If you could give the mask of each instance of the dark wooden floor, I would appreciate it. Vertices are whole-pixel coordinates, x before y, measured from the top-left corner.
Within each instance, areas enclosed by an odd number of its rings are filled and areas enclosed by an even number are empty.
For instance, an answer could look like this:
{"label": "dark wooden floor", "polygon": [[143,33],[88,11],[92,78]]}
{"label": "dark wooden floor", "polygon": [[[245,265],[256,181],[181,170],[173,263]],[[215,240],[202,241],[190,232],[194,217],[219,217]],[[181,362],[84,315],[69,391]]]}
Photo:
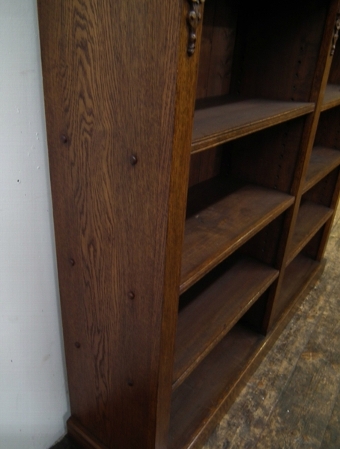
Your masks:
{"label": "dark wooden floor", "polygon": [[[326,254],[328,262],[324,273],[317,285],[306,298],[300,308],[229,411],[222,420],[202,449],[293,449],[297,448],[314,449],[340,449],[340,267],[338,261],[340,250],[340,210],[336,218]],[[78,449],[65,437],[62,442],[58,443],[53,449]]]}

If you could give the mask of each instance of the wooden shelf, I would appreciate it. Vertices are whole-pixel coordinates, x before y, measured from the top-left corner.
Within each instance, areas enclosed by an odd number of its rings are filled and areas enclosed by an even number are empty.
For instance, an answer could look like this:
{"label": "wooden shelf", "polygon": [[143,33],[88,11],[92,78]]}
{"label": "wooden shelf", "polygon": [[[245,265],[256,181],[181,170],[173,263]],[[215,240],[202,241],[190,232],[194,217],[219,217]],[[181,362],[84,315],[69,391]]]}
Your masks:
{"label": "wooden shelf", "polygon": [[301,204],[299,211],[293,237],[289,249],[289,254],[287,260],[287,266],[308,242],[333,214],[333,210],[321,205],[319,205],[310,201],[306,201]]}
{"label": "wooden shelf", "polygon": [[326,88],[321,108],[321,112],[326,110],[340,105],[340,85],[334,84],[328,84]]}
{"label": "wooden shelf", "polygon": [[340,165],[340,151],[325,147],[318,146],[313,148],[305,181],[302,193],[304,193],[316,184],[329,173],[335,168]]}
{"label": "wooden shelf", "polygon": [[180,301],[188,303],[179,313],[173,379],[173,389],[177,388],[202,360],[216,345],[248,309],[273,282],[278,277],[278,271],[257,261],[244,257],[218,268],[184,294]]}
{"label": "wooden shelf", "polygon": [[204,150],[249,134],[307,114],[314,110],[314,103],[309,103],[280,101],[276,101],[261,99],[248,99],[250,100],[235,101],[229,100],[224,104],[220,104],[211,106],[209,101],[209,106],[195,111],[193,130],[192,147],[191,152],[193,153]]}
{"label": "wooden shelf", "polygon": [[235,325],[233,328],[196,369],[192,374],[173,394],[170,430],[168,449],[191,448],[190,444],[203,434],[210,421],[232,396],[235,389],[242,384],[244,374],[250,375],[250,366],[255,360],[261,348],[264,337],[240,325]]}
{"label": "wooden shelf", "polygon": [[295,298],[306,288],[313,283],[314,276],[323,268],[323,264],[300,253],[287,267],[285,271],[279,297],[278,304],[281,308],[281,310],[288,304],[293,303]]}
{"label": "wooden shelf", "polygon": [[[215,178],[214,180],[203,183],[190,189],[188,201],[188,209],[189,213],[186,221],[183,248],[180,292],[181,294],[265,226],[293,204],[294,198],[287,194],[253,185],[231,185],[222,178]],[[200,199],[199,204],[205,208],[201,209],[197,204],[196,199]],[[226,192],[226,196],[221,195]]]}
{"label": "wooden shelf", "polygon": [[280,323],[273,331],[265,337],[239,324],[235,325],[229,332],[173,394],[168,449],[189,449],[193,447],[197,447],[197,443],[203,440],[206,433],[210,431],[217,416],[221,418],[258,365],[290,318],[295,309],[297,301],[324,267],[324,262],[320,263],[300,254],[293,261],[286,270],[280,299],[281,303],[289,304],[282,316]]}

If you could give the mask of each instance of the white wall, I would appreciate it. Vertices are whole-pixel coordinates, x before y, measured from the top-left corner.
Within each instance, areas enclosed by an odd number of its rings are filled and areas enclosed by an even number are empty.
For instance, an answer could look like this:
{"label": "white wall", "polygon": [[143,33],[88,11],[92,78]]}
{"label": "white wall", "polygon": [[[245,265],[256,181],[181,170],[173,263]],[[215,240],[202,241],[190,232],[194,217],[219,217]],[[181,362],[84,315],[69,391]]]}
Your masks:
{"label": "white wall", "polygon": [[36,0],[0,0],[0,449],[47,449],[65,433],[65,419],[69,414],[66,390],[57,284],[45,129]]}

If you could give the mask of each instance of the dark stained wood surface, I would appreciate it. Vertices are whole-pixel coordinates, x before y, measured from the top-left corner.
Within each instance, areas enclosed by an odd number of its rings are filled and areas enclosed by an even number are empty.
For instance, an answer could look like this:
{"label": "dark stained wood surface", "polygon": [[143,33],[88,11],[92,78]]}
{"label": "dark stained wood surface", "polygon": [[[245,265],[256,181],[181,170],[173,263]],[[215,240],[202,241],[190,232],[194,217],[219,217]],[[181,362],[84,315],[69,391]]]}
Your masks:
{"label": "dark stained wood surface", "polygon": [[186,381],[174,392],[173,397],[171,421],[168,449],[187,448],[194,447],[198,438],[204,433],[205,428],[216,412],[232,394],[235,387],[242,382],[242,377],[260,347],[264,337],[240,326],[235,326],[205,359]]}
{"label": "dark stained wood surface", "polygon": [[[329,1],[322,3],[317,0],[295,2],[294,0],[288,0],[278,15],[276,2],[266,1],[260,2],[232,2],[239,5],[238,30],[238,37],[235,47],[235,60],[232,79],[232,93],[238,92],[242,95],[250,97],[258,96],[262,98],[291,101],[310,101],[319,57],[320,44],[325,30],[324,26],[329,5]],[[329,34],[328,34],[324,51],[329,52]],[[332,26],[329,32],[333,32],[334,19],[331,18]],[[321,71],[325,67],[321,66]]]}
{"label": "dark stained wood surface", "polygon": [[226,160],[227,172],[242,179],[254,184],[288,193],[296,194],[297,190],[295,186],[300,175],[301,163],[304,159],[305,143],[302,143],[304,136],[310,127],[311,115],[308,115],[266,129],[234,141],[229,144],[231,148],[231,155],[227,155]]}
{"label": "dark stained wood surface", "polygon": [[321,108],[321,112],[326,110],[340,105],[340,85],[334,84],[328,84],[326,88]]}
{"label": "dark stained wood surface", "polygon": [[[158,372],[157,385],[152,385],[150,389],[157,388],[157,402],[156,417],[157,423],[156,436],[154,444],[157,448],[165,448],[168,436],[172,395],[172,381],[173,361],[177,319],[178,313],[178,287],[180,282],[182,247],[184,231],[189,173],[191,136],[195,99],[195,94],[200,46],[201,26],[196,31],[197,40],[195,54],[189,57],[187,52],[188,42],[188,29],[187,24],[188,6],[187,2],[182,2],[180,9],[180,27],[178,47],[178,65],[176,83],[175,110],[172,137],[171,169],[170,174],[168,210],[164,212],[167,217],[167,240],[165,252],[165,266],[163,282],[164,295],[168,300],[163,301],[161,317],[162,338],[160,342],[159,365],[154,367]],[[171,53],[171,30],[166,24],[166,49]],[[166,135],[169,130],[168,125],[164,120],[164,128],[161,128],[160,133]],[[157,154],[164,159],[162,144],[157,147]],[[169,96],[167,85],[162,95]],[[155,213],[158,218],[162,211],[156,209]],[[150,104],[147,100],[144,106],[149,109]],[[161,300],[158,307],[162,304]],[[161,179],[157,180],[162,183]],[[172,18],[176,20],[176,16]],[[141,445],[139,441],[139,449]]]}
{"label": "dark stained wood surface", "polygon": [[262,99],[247,99],[249,100],[229,101],[222,105],[211,106],[206,108],[198,109],[195,112],[192,142],[192,153],[216,146],[223,143],[260,130],[292,119],[309,113],[314,110],[314,103],[306,103],[274,101]]}
{"label": "dark stained wood surface", "polygon": [[223,154],[223,147],[217,147],[210,150],[192,154],[190,160],[189,188],[196,184],[206,181],[210,179],[219,175],[221,170],[221,162]]}
{"label": "dark stained wood surface", "polygon": [[340,167],[336,167],[316,184],[311,188],[304,193],[303,198],[306,200],[312,201],[316,203],[321,204],[327,207],[334,208],[333,198],[337,183],[340,170]]}
{"label": "dark stained wood surface", "polygon": [[[186,48],[188,36],[186,23],[187,3],[171,2],[161,7],[157,1],[138,3],[131,1],[108,2],[54,1],[38,0],[39,19],[52,191],[65,348],[72,415],[75,419],[68,429],[77,438],[77,423],[104,446],[123,449],[164,447],[168,427],[172,377],[172,363],[177,311],[181,245],[183,234],[191,135],[190,121],[193,116],[196,60],[187,56]],[[182,57],[187,65],[179,67]]]}
{"label": "dark stained wood surface", "polygon": [[94,435],[89,433],[88,429],[84,428],[73,416],[67,422],[68,433],[73,436],[71,441],[75,441],[79,446],[80,444],[81,449],[107,449],[107,445],[103,444],[99,441],[97,439]]}
{"label": "dark stained wood surface", "polygon": [[[299,269],[298,276],[294,276],[290,285],[289,305],[285,304],[285,310],[278,325],[265,338],[259,334],[237,323],[232,329],[177,390],[173,394],[171,421],[168,445],[169,449],[181,448],[190,449],[199,449],[212,430],[215,422],[222,417],[231,405],[249,378],[256,369],[296,310],[297,302],[301,301],[306,290],[310,289],[314,277],[322,270],[324,265],[316,262],[312,264],[308,261],[299,261]],[[199,390],[201,395],[196,395]]]}
{"label": "dark stained wood surface", "polygon": [[[180,298],[179,330],[181,351],[187,351],[181,368],[175,367],[177,390],[172,391],[178,296],[277,218],[285,218],[273,237],[259,238],[258,254],[269,247],[279,269],[283,267],[286,242],[293,231],[301,193],[301,184],[313,142],[330,61],[329,50],[337,0],[288,0],[277,14],[277,5],[268,0],[259,3],[211,0],[205,13],[202,50],[200,46],[201,25],[197,30],[197,48],[193,57],[187,56],[189,2],[171,2],[162,7],[154,0],[137,4],[131,1],[99,2],[38,0],[52,187],[65,344],[72,414],[67,430],[85,448],[150,449],[174,449],[198,447],[221,414],[226,410],[293,314],[296,302],[324,265],[300,253],[281,273],[269,268],[253,262],[242,283],[242,267],[235,265],[226,276],[218,280],[205,298],[201,291],[189,312],[188,292]],[[259,296],[262,308],[267,305],[268,292],[273,291],[268,302],[277,297],[272,311],[277,325],[264,337],[238,324],[225,333]],[[335,208],[340,185],[336,168],[325,176],[325,168],[321,180],[305,194],[304,198]],[[233,160],[233,166],[224,171],[231,153],[225,146],[192,160],[186,221],[185,217],[190,155],[247,135],[243,142],[250,147]],[[300,249],[327,215],[311,225],[300,227],[301,217],[297,219],[296,248]],[[320,256],[327,239],[331,218],[313,241]],[[195,90],[199,55],[201,54],[197,98],[206,98],[208,105],[198,101],[194,118]],[[323,147],[340,147],[332,133]],[[222,296],[219,281],[231,293],[225,303]],[[214,324],[203,334],[205,315]],[[261,147],[257,131],[268,132]],[[166,441],[172,400],[169,447]],[[224,94],[238,95],[238,101],[225,99]],[[323,119],[321,135],[328,135]],[[232,177],[244,180],[240,183],[229,182]],[[190,332],[198,339],[192,344]],[[263,178],[269,184],[260,187]]]}
{"label": "dark stained wood surface", "polygon": [[237,20],[237,8],[234,2],[221,2],[217,0],[212,0],[205,3],[199,69],[196,95],[197,99],[209,97],[224,95],[229,93],[233,60],[233,54],[236,36]]}
{"label": "dark stained wood surface", "polygon": [[339,328],[340,318],[339,299],[340,283],[338,262],[340,249],[340,216],[338,212],[332,231],[326,253],[327,263],[324,273],[315,288],[309,294],[269,353],[228,412],[220,422],[202,449],[218,449],[222,448],[235,449],[245,448],[250,449],[289,448],[338,449],[340,445],[340,335]]}
{"label": "dark stained wood surface", "polygon": [[301,204],[298,214],[293,236],[288,251],[289,253],[285,263],[289,264],[308,242],[333,214],[333,210],[324,206],[319,205],[312,202],[306,201]]}
{"label": "dark stained wood surface", "polygon": [[276,301],[273,316],[276,320],[284,309],[288,307],[295,298],[304,290],[307,285],[312,283],[313,276],[320,270],[320,263],[300,253],[287,267],[285,270],[282,284],[279,296]]}
{"label": "dark stained wood surface", "polygon": [[313,148],[309,164],[305,182],[303,186],[302,192],[304,193],[312,187],[323,178],[328,174],[335,168],[340,165],[340,151],[336,150],[330,148],[317,146]]}
{"label": "dark stained wood surface", "polygon": [[[246,385],[228,412],[223,416],[205,444],[197,447],[204,449],[218,449],[225,447],[232,449],[267,449],[272,447],[274,442],[279,447],[295,448],[310,447],[317,449],[338,449],[340,440],[340,370],[339,346],[340,348],[339,317],[339,292],[338,255],[340,251],[340,214],[336,218],[326,255],[328,260],[324,273],[316,287],[311,291],[262,363]],[[56,445],[55,449],[73,449],[77,447],[71,442],[64,441]],[[189,399],[194,395],[187,389],[186,394]]]}
{"label": "dark stained wood surface", "polygon": [[[191,206],[195,213],[187,218],[184,237],[180,291],[182,293],[220,262],[253,236],[257,232],[293,204],[294,198],[289,195],[273,190],[267,189],[253,185],[247,185],[218,199],[203,210],[198,210]],[[207,188],[215,187],[210,184]],[[219,178],[217,184],[221,184]],[[212,198],[214,198],[213,192],[211,192]]]}
{"label": "dark stained wood surface", "polygon": [[340,137],[338,128],[338,124],[340,121],[340,106],[332,108],[326,110],[320,114],[314,146],[319,146],[326,147],[334,149],[340,149]]}
{"label": "dark stained wood surface", "polygon": [[[324,255],[329,237],[333,224],[334,219],[335,217],[335,213],[332,218],[326,223],[322,237],[320,247],[318,248],[317,257],[316,255],[317,260],[321,260],[324,256]],[[340,194],[340,170],[338,170],[338,174],[330,205],[330,207],[334,210],[338,209]]]}
{"label": "dark stained wood surface", "polygon": [[208,280],[193,287],[179,301],[188,302],[180,311],[177,330],[173,382],[173,388],[177,388],[184,380],[222,338],[278,276],[278,271],[270,267],[248,258],[241,258],[226,266],[223,270],[219,269],[217,273],[213,273]]}

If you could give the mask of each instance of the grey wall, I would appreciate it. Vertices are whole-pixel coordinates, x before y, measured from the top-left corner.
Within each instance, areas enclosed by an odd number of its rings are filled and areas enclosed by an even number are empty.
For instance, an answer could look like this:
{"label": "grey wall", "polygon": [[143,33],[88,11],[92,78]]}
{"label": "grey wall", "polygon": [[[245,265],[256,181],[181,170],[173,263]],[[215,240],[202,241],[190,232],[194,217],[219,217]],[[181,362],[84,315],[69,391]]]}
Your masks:
{"label": "grey wall", "polygon": [[68,407],[63,356],[55,256],[44,115],[36,0],[0,0],[0,222],[0,449],[46,449],[64,434]]}

